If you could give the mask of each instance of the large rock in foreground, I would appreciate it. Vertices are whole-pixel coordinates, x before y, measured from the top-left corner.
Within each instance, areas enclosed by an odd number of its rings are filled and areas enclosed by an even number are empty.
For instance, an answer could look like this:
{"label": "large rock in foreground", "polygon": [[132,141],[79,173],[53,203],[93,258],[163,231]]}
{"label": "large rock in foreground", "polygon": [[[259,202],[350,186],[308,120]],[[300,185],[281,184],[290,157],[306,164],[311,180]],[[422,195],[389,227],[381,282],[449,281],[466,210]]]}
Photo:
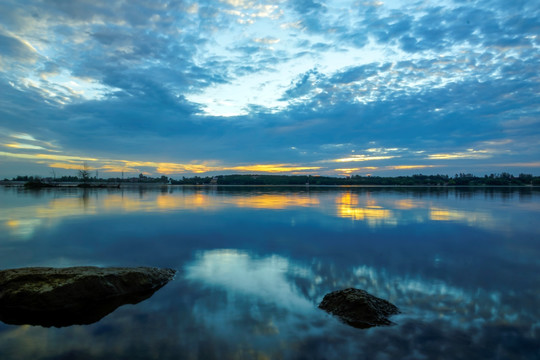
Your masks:
{"label": "large rock in foreground", "polygon": [[30,268],[11,269],[0,271],[0,320],[9,324],[24,324],[61,327],[77,324],[89,324],[99,320],[120,306],[126,304],[135,304],[150,297],[156,291],[170,281],[175,275],[176,270],[145,267],[128,268],[112,267],[106,268],[88,267],[55,268],[36,267]]}
{"label": "large rock in foreground", "polygon": [[363,290],[352,288],[335,291],[324,296],[323,300],[319,305],[320,308],[338,317],[344,322],[352,326],[359,328],[367,328],[375,326],[391,325],[392,323],[388,318],[389,316],[400,313],[399,309],[394,305],[387,301],[376,297]]}

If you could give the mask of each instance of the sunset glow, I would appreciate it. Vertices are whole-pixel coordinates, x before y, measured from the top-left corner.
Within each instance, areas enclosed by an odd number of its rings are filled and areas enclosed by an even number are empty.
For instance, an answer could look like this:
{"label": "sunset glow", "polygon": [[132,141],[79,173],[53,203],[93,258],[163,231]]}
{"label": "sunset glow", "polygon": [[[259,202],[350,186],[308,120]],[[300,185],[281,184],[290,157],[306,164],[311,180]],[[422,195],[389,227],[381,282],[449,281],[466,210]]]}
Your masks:
{"label": "sunset glow", "polygon": [[246,173],[337,176],[366,175],[382,176],[471,173],[478,175],[506,172],[540,175],[539,83],[536,73],[540,67],[539,8],[537,2],[431,0],[420,3],[413,1],[253,1],[117,2],[53,2],[5,0],[0,7],[0,179],[23,175],[75,175],[84,165],[109,177],[148,175],[173,177]]}

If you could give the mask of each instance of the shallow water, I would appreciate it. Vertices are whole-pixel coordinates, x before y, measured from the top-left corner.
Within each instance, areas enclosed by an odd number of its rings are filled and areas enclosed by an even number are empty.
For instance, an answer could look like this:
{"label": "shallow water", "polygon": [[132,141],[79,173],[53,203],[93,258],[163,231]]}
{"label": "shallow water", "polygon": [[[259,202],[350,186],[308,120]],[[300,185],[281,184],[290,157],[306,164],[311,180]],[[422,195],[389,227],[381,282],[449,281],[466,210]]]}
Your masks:
{"label": "shallow water", "polygon": [[[110,190],[57,189],[34,191],[4,187],[0,188],[0,265],[2,269],[31,266],[158,266],[178,269],[176,279],[139,304],[122,306],[95,324],[53,328],[0,324],[0,359],[7,359],[340,359],[355,358],[378,359],[442,359],[455,358],[530,359],[539,358],[540,328],[540,189],[335,188],[163,187]],[[349,327],[316,307],[327,292],[353,286],[395,303],[403,312],[391,319],[397,325],[360,330]]]}

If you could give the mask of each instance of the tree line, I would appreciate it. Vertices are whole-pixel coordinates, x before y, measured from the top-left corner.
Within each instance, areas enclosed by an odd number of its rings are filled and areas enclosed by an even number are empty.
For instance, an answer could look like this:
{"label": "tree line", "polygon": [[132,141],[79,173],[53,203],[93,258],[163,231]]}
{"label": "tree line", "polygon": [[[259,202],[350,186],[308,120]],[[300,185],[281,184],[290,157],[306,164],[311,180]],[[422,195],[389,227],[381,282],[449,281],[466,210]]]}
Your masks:
{"label": "tree line", "polygon": [[56,178],[42,178],[38,176],[15,176],[11,181],[34,183],[53,184],[69,182],[90,184],[94,183],[109,184],[132,183],[144,183],[186,185],[374,185],[397,186],[525,186],[529,185],[540,186],[540,176],[534,176],[530,174],[520,174],[516,176],[506,172],[481,176],[475,176],[471,174],[459,173],[452,177],[448,175],[424,175],[420,174],[409,176],[400,176],[390,177],[353,175],[348,177],[340,177],[305,175],[279,175],[239,174],[199,177],[201,176],[185,177],[178,179],[170,178],[164,175],[159,177],[152,177],[141,174],[137,177],[121,178],[116,177],[106,178],[91,177],[88,173],[82,173],[77,176],[64,176]]}
{"label": "tree line", "polygon": [[399,186],[499,186],[512,185],[516,186],[535,185],[540,185],[540,176],[535,176],[528,174],[521,174],[517,176],[508,173],[494,174],[487,175],[480,177],[469,174],[460,173],[452,177],[445,175],[423,175],[421,174],[409,176],[382,177],[378,176],[364,176],[356,175],[348,177],[315,176],[295,175],[246,175],[242,174],[228,175],[223,175],[212,177],[199,177],[197,176],[189,178],[184,177],[178,180],[171,179],[171,184],[186,185],[208,184],[225,185],[376,185]]}

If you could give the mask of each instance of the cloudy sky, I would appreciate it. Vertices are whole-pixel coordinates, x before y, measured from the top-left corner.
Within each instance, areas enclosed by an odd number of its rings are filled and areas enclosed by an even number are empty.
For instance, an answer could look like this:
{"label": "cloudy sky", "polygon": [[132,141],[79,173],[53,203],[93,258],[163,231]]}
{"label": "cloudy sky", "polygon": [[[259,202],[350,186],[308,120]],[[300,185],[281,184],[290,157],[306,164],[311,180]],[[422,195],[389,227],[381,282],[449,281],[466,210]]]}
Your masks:
{"label": "cloudy sky", "polygon": [[353,174],[394,175],[469,172],[479,175],[504,172],[540,174],[540,3],[536,0],[360,1],[274,0],[169,1],[145,0],[1,0],[0,5],[0,178],[22,175],[75,175],[84,163],[104,177],[126,174],[176,177],[233,173],[274,173],[340,175]]}

